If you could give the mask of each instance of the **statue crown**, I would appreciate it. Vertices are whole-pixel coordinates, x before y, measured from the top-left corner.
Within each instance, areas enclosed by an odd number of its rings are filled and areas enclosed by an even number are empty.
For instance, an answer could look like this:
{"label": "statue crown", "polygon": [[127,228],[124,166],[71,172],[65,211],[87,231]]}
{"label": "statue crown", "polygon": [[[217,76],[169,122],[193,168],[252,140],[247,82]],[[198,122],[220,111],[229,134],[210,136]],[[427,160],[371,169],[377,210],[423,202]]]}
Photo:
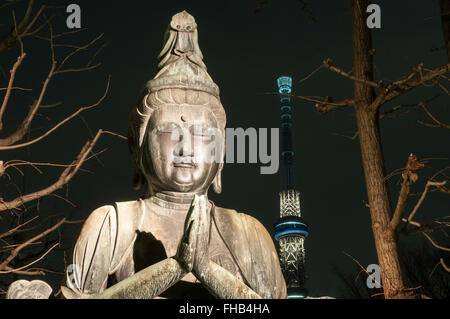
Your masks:
{"label": "statue crown", "polygon": [[174,15],[166,31],[164,44],[162,50],[158,56],[160,60],[158,67],[159,71],[155,77],[147,83],[146,88],[148,93],[171,88],[188,89],[206,92],[219,99],[219,89],[208,73],[206,66],[203,61],[203,56],[198,43],[198,37],[197,26],[194,17],[185,11],[183,11]]}

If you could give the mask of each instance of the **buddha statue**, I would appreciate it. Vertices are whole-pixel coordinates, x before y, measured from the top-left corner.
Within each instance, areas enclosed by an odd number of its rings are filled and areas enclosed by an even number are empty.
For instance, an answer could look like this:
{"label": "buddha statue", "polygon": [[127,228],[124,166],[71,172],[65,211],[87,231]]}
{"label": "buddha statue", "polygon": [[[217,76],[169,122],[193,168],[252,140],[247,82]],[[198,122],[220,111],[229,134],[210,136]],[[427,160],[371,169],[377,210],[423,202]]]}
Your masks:
{"label": "buddha statue", "polygon": [[[160,54],[157,75],[147,83],[137,106],[132,110],[129,121],[128,140],[134,172],[133,183],[137,190],[145,186],[146,194],[142,199],[100,207],[92,212],[83,226],[74,248],[72,268],[61,291],[66,298],[286,298],[286,288],[275,247],[270,235],[261,223],[251,216],[217,206],[207,198],[210,185],[216,193],[220,193],[224,154],[226,114],[220,100],[218,87],[208,74],[198,43],[197,25],[193,17],[184,11],[173,16],[165,35],[164,45]],[[213,136],[204,132],[211,130],[221,133]],[[212,142],[222,147],[210,148]],[[211,155],[222,160],[209,160]]]}

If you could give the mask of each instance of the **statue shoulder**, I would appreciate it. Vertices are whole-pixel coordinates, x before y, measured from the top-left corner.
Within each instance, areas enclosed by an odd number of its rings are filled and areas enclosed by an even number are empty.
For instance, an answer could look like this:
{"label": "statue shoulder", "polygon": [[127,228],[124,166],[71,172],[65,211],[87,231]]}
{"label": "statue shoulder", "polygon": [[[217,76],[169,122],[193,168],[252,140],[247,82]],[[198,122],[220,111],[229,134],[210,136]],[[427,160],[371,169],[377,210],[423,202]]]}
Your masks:
{"label": "statue shoulder", "polygon": [[145,206],[142,200],[134,200],[136,201],[115,202],[115,208],[117,225],[115,247],[111,262],[112,267],[111,272],[115,272],[119,268],[124,257],[132,247],[136,238],[138,229],[139,231],[145,216]]}
{"label": "statue shoulder", "polygon": [[262,234],[271,241],[271,237],[267,230],[264,226],[259,220],[252,216],[243,212],[239,212],[233,209],[229,209],[216,206],[216,210],[215,215],[216,219],[218,219],[223,222],[231,222],[232,225],[242,228],[251,228],[255,231]]}
{"label": "statue shoulder", "polygon": [[[128,201],[126,202],[117,202],[112,205],[108,205],[102,206],[94,210],[89,216],[85,222],[77,241],[76,247],[87,247],[96,242],[96,247],[92,250],[92,254],[104,254],[109,256],[109,273],[113,272],[119,265],[122,258],[133,243],[136,236],[136,230],[140,227],[140,223],[142,219],[142,214],[140,201]],[[85,251],[87,254],[89,251]],[[105,256],[105,262],[107,261]]]}
{"label": "statue shoulder", "polygon": [[116,226],[116,218],[115,207],[111,205],[105,205],[93,210],[84,223],[77,241],[76,247],[81,245],[82,246],[86,245],[89,242],[94,241],[106,231],[110,234],[110,228]]}
{"label": "statue shoulder", "polygon": [[[286,298],[286,287],[275,246],[271,236],[262,223],[254,217],[248,214],[240,213],[235,210],[217,207],[214,215],[220,234],[232,251],[231,252],[235,257],[244,276],[254,290],[264,298]],[[252,260],[249,264],[248,260]]]}

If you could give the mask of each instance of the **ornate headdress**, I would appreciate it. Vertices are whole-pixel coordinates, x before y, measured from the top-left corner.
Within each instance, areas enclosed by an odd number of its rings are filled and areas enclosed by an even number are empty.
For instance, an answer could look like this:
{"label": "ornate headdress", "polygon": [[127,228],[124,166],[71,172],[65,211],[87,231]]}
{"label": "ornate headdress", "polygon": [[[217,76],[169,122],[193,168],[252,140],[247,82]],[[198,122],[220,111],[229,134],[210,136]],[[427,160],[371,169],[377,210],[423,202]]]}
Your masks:
{"label": "ornate headdress", "polygon": [[165,33],[163,49],[159,55],[158,73],[154,78],[146,83],[141,99],[136,108],[131,111],[128,132],[128,143],[135,171],[133,182],[135,188],[139,188],[146,182],[142,170],[142,145],[144,141],[148,122],[152,113],[160,106],[174,104],[201,105],[210,109],[215,116],[219,127],[224,131],[226,120],[225,111],[220,101],[218,87],[211,78],[203,61],[203,56],[198,44],[198,34],[195,19],[185,11],[183,11],[174,15]]}

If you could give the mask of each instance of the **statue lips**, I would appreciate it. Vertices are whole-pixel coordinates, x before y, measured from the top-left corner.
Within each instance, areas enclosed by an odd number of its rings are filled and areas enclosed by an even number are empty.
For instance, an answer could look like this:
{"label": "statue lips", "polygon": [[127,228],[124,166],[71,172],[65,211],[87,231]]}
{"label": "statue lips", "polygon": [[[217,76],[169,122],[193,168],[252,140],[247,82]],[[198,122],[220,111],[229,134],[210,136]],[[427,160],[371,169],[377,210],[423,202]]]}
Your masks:
{"label": "statue lips", "polygon": [[188,157],[184,157],[174,163],[173,164],[174,167],[181,168],[194,168],[196,167],[195,163],[193,159]]}
{"label": "statue lips", "polygon": [[175,166],[173,167],[184,168],[195,168],[195,165],[192,163],[177,163],[173,165]]}

